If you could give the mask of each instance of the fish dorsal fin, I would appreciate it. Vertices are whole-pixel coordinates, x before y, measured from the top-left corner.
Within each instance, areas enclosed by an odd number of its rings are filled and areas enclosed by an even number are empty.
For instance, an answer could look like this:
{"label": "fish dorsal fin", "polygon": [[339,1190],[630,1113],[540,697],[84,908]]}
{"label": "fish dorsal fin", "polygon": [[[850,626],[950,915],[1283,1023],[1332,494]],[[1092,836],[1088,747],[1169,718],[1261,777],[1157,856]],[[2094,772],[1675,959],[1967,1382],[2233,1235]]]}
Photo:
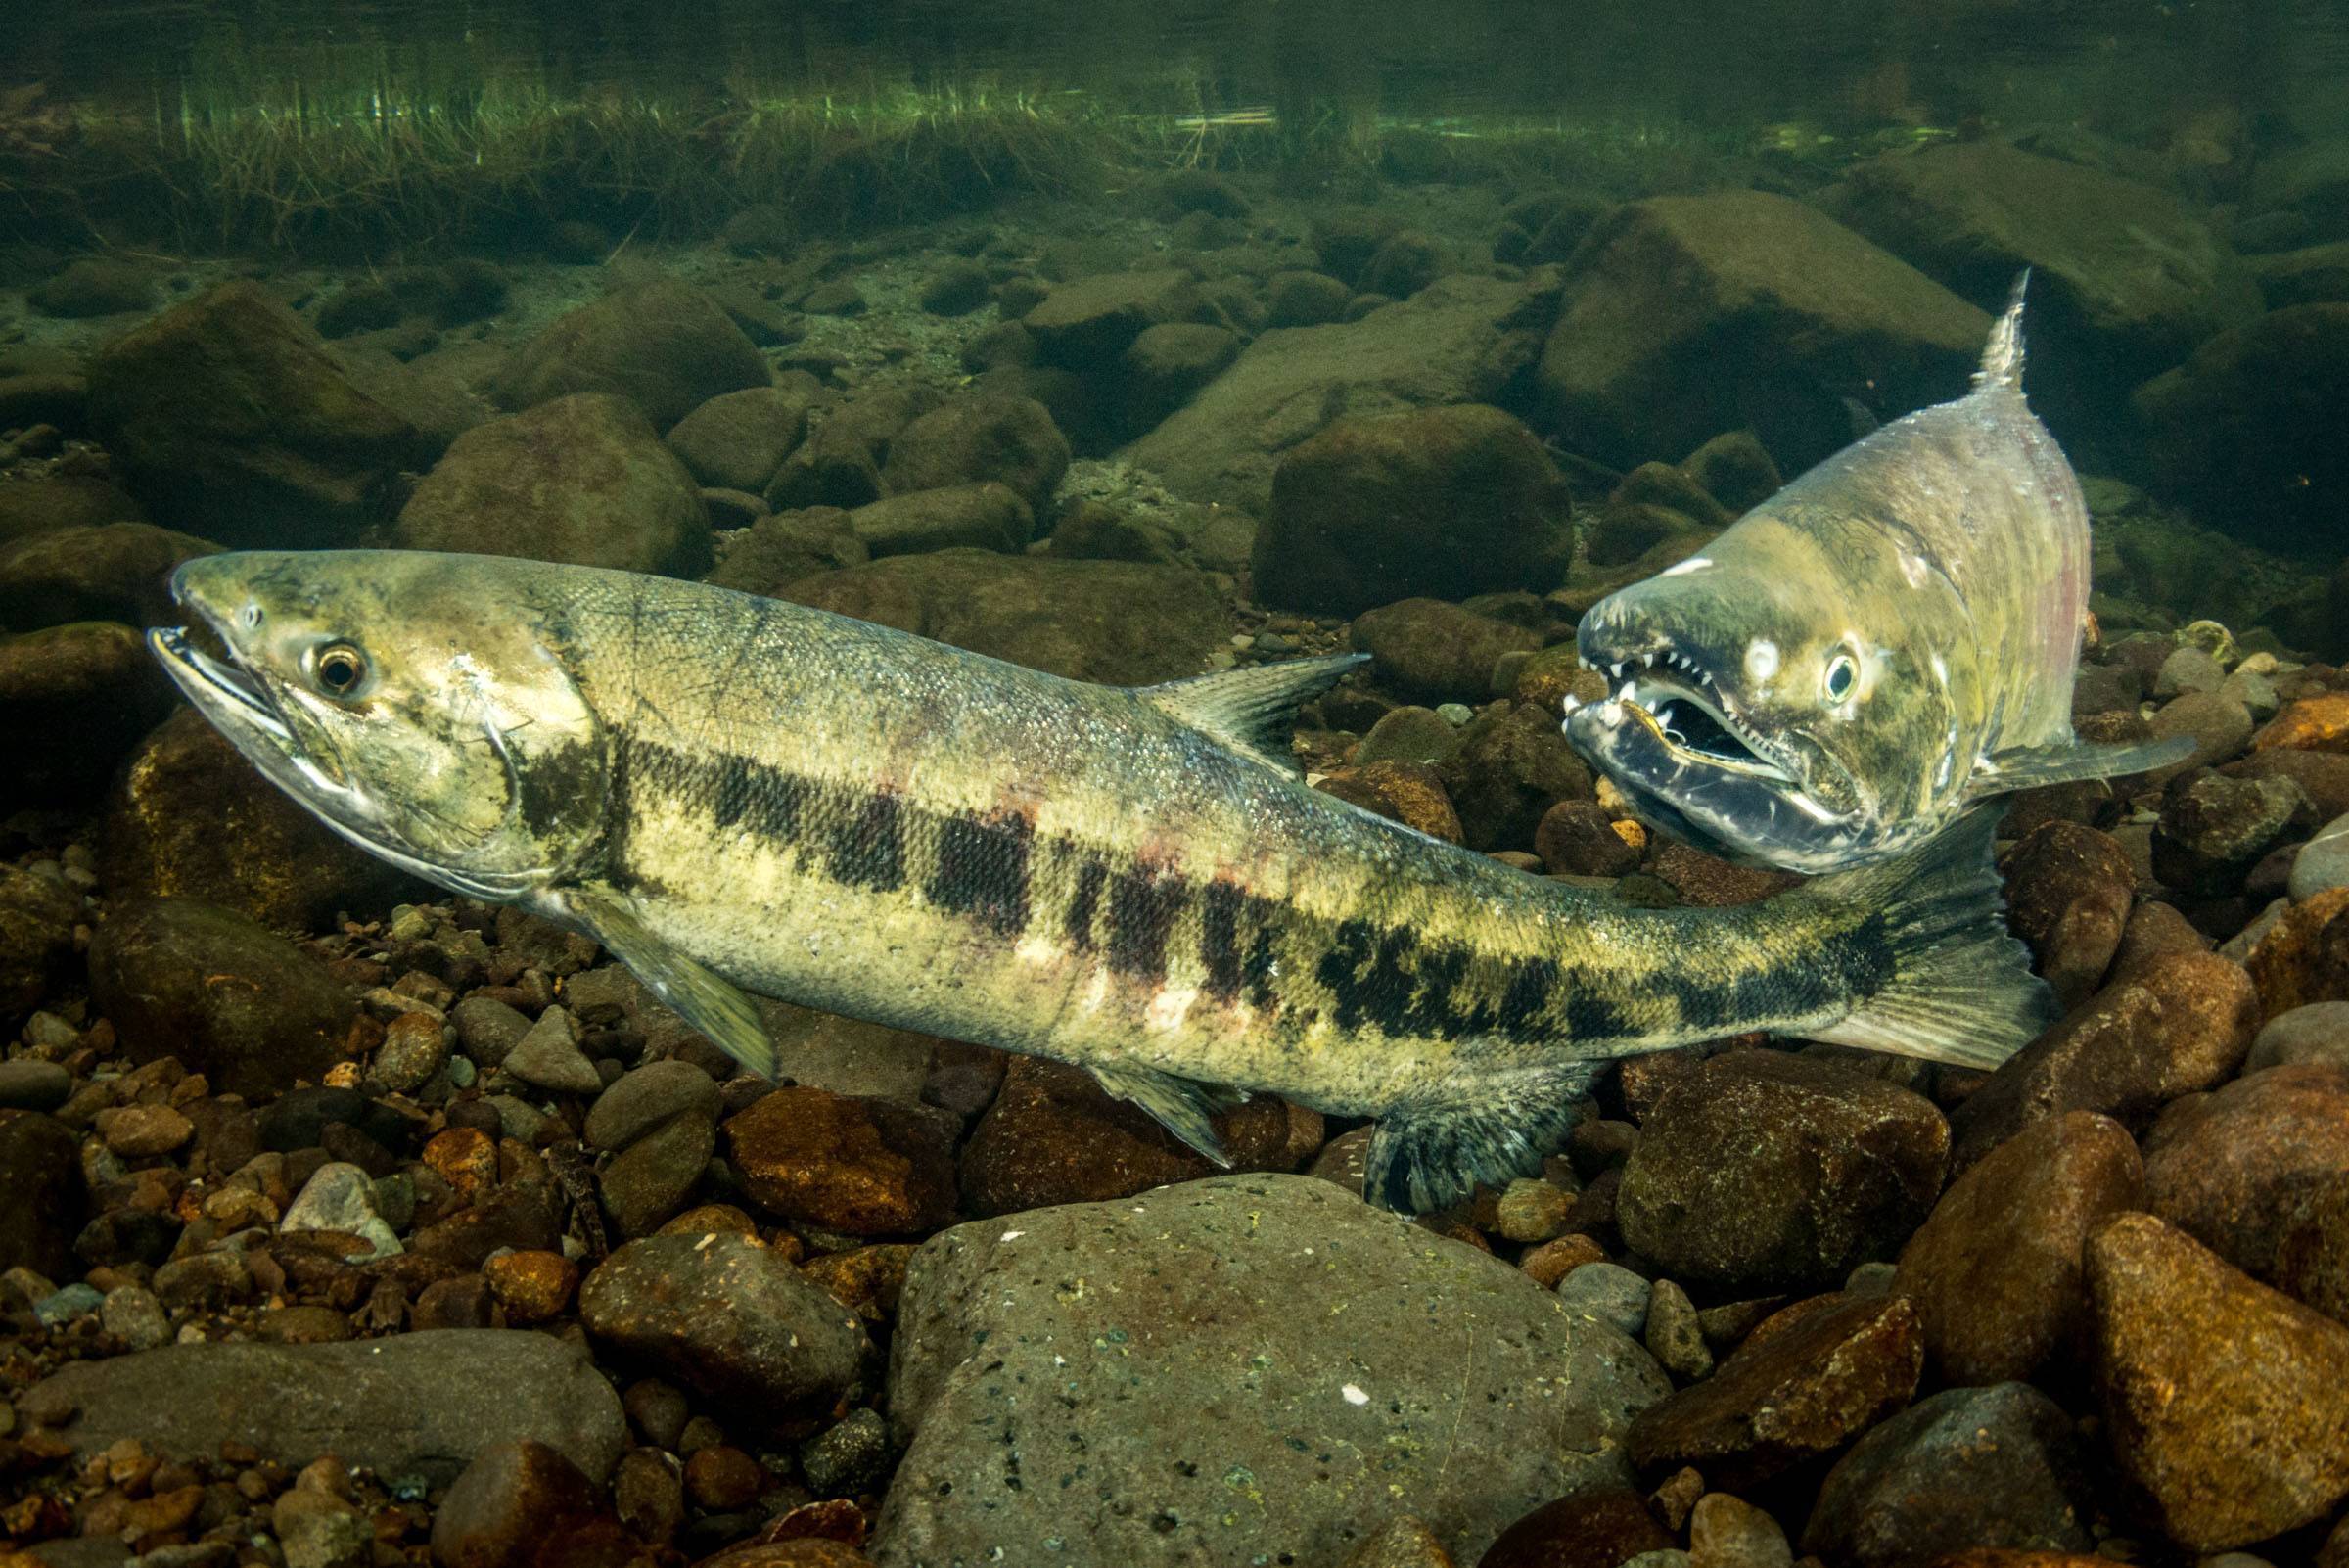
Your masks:
{"label": "fish dorsal fin", "polygon": [[2013,282],[2006,307],[1994,325],[1979,368],[1972,379],[1975,389],[1995,385],[2020,392],[2024,363],[2022,324],[2024,295],[2031,272],[2026,267]]}
{"label": "fish dorsal fin", "polygon": [[1132,1066],[1099,1066],[1090,1071],[1104,1090],[1146,1111],[1179,1140],[1220,1167],[1229,1169],[1232,1162],[1213,1122],[1217,1115],[1246,1101],[1246,1092],[1179,1078],[1154,1069]]}
{"label": "fish dorsal fin", "polygon": [[1139,696],[1166,714],[1211,737],[1231,751],[1290,776],[1298,771],[1286,744],[1298,708],[1368,659],[1360,653],[1252,667],[1140,689]]}
{"label": "fish dorsal fin", "polygon": [[2141,743],[2110,745],[2071,740],[2044,746],[2004,749],[1975,763],[1975,790],[1982,795],[2008,793],[2052,784],[2133,775],[2179,762],[2193,753],[2196,743],[2189,735]]}

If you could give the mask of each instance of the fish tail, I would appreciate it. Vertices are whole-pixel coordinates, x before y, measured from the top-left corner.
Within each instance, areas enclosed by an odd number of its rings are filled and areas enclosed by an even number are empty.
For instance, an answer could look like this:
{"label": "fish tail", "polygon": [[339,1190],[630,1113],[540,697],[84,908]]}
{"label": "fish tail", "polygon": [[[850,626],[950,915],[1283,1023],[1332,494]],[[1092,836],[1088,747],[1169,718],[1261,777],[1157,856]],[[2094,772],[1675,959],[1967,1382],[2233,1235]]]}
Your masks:
{"label": "fish tail", "polygon": [[2011,287],[2006,306],[1993,328],[1979,368],[1971,384],[1977,389],[1995,385],[2020,392],[2025,357],[2022,325],[2024,298],[2031,271],[2026,267],[2017,277]]}
{"label": "fish tail", "polygon": [[1928,842],[1899,858],[1812,882],[1805,893],[1877,913],[1889,957],[1888,976],[1836,1026],[1805,1032],[1823,1040],[1986,1070],[1995,1068],[2045,1031],[2058,1016],[2052,991],[2031,972],[2028,949],[2009,931],[1991,847],[2004,806],[1978,807]]}

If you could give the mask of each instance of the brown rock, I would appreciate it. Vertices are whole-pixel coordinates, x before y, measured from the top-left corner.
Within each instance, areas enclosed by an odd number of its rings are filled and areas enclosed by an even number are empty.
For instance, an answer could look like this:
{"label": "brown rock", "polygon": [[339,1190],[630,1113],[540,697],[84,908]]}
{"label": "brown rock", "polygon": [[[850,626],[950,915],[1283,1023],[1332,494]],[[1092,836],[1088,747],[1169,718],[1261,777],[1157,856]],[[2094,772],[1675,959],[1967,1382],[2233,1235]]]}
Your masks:
{"label": "brown rock", "polygon": [[2349,1328],[2242,1275],[2188,1237],[2148,1215],[2124,1214],[2090,1236],[2086,1254],[2097,1382],[2113,1453],[2125,1477],[2144,1495],[2164,1533],[2190,1551],[2213,1551],[2257,1542],[2322,1518],[2349,1492],[2349,1404],[2339,1393],[2349,1382]]}
{"label": "brown rock", "polygon": [[2032,1123],[2077,1109],[2099,1112],[2129,1127],[2143,1127],[2163,1102],[2223,1083],[2242,1063],[2259,1021],[2258,996],[2242,967],[2215,954],[2181,954],[2118,979],[2004,1065],[1953,1113],[1954,1164],[1962,1170]]}
{"label": "brown rock", "polygon": [[1640,1553],[1675,1546],[1674,1538],[1659,1525],[1638,1494],[1627,1488],[1601,1487],[1583,1490],[1542,1505],[1504,1530],[1478,1561],[1478,1568],[1613,1568]]}
{"label": "brown rock", "polygon": [[2107,976],[2115,981],[2134,977],[2141,971],[2175,955],[2206,953],[2212,949],[2212,941],[2194,928],[2174,904],[2151,900],[2131,911]]}
{"label": "brown rock", "polygon": [[[963,1198],[971,1212],[989,1216],[1067,1203],[1103,1201],[1215,1173],[1207,1159],[1183,1145],[1140,1108],[1110,1096],[1082,1069],[1025,1056],[1011,1059],[996,1101],[973,1131],[960,1162]],[[1270,1096],[1259,1096],[1215,1118],[1234,1171],[1290,1170],[1320,1145],[1320,1116]]]}
{"label": "brown rock", "polygon": [[2056,1353],[2078,1347],[2087,1321],[2082,1251],[2088,1231],[2109,1214],[2139,1206],[2144,1176],[2136,1144],[2117,1123],[2094,1113],[2074,1112],[2034,1123],[1958,1177],[1902,1253],[1894,1291],[1913,1298],[1923,1318],[1926,1349],[1944,1382],[1988,1385],[2030,1377]]}
{"label": "brown rock", "polygon": [[2275,1270],[2276,1283],[2289,1294],[2341,1322],[2349,1325],[2349,1171],[2340,1172],[2322,1183],[2306,1197],[2284,1226],[2278,1243]]}
{"label": "brown rock", "polygon": [[1426,1521],[1407,1513],[1388,1520],[1370,1535],[1348,1556],[1342,1568],[1454,1568],[1454,1561]]}
{"label": "brown rock", "polygon": [[2288,703],[2251,738],[2254,754],[2281,749],[2349,754],[2349,691],[2337,691],[2303,697]]}
{"label": "brown rock", "polygon": [[2338,1172],[2349,1171],[2349,1072],[2326,1065],[2270,1068],[2170,1108],[2147,1135],[2144,1146],[2145,1208],[2198,1240],[2232,1265],[2257,1277],[2272,1277],[2281,1234],[2302,1202]]}
{"label": "brown rock", "polygon": [[1392,761],[1379,761],[1336,770],[1320,779],[1315,787],[1342,800],[1452,844],[1461,842],[1462,826],[1436,768],[1426,764]]}
{"label": "brown rock", "polygon": [[484,1260],[483,1273],[490,1290],[514,1326],[526,1326],[549,1320],[565,1310],[579,1279],[578,1266],[557,1251],[526,1250],[501,1254]]}
{"label": "brown rock", "polygon": [[1587,1234],[1572,1234],[1543,1243],[1527,1251],[1519,1261],[1519,1268],[1546,1288],[1552,1288],[1575,1268],[1585,1264],[1607,1261],[1605,1250]]}
{"label": "brown rock", "polygon": [[1674,1277],[1725,1288],[1785,1286],[1837,1280],[1857,1263],[1886,1255],[1923,1219],[1941,1189],[1950,1131],[1939,1110],[1921,1096],[1840,1067],[1771,1051],[1737,1050],[1705,1061],[1648,1116],[1625,1170],[1617,1218],[1628,1243]]}
{"label": "brown rock", "polygon": [[1638,866],[1642,846],[1621,831],[1613,814],[1595,802],[1568,800],[1550,807],[1534,829],[1534,852],[1552,875],[1622,876]]}
{"label": "brown rock", "polygon": [[906,1275],[907,1265],[915,1248],[909,1244],[884,1243],[814,1257],[804,1265],[802,1272],[870,1326],[894,1321]]}
{"label": "brown rock", "polygon": [[2068,1008],[2093,993],[2115,957],[2134,901],[2135,874],[2127,853],[2110,836],[2073,822],[2050,821],[2030,832],[2001,857],[2000,866],[2005,881],[2010,927],[2032,949],[2039,970]]}
{"label": "brown rock", "polygon": [[526,1568],[540,1560],[562,1561],[561,1555],[541,1555],[544,1548],[601,1513],[603,1500],[593,1483],[565,1455],[542,1442],[526,1440],[496,1444],[478,1453],[451,1486],[433,1522],[432,1553],[441,1568]]}
{"label": "brown rock", "polygon": [[1787,873],[1758,867],[1742,866],[1680,842],[1664,843],[1649,859],[1646,870],[1675,890],[1684,904],[1706,907],[1723,907],[1758,901],[1793,886],[1799,879]]}
{"label": "brown rock", "polygon": [[715,1444],[693,1453],[686,1460],[684,1478],[686,1490],[696,1504],[711,1511],[728,1511],[750,1505],[773,1480],[760,1463],[744,1451],[725,1444]]}
{"label": "brown rock", "polygon": [[1923,1358],[1922,1325],[1915,1306],[1903,1296],[1856,1298],[1815,1313],[1760,1345],[1750,1345],[1723,1362],[1710,1379],[1676,1393],[1635,1416],[1627,1441],[1631,1456],[1642,1475],[1657,1475],[1691,1464],[1717,1489],[1744,1492],[1808,1459],[1830,1453],[1871,1425],[1907,1405],[1916,1388]]}
{"label": "brown rock", "polygon": [[1349,628],[1354,647],[1372,656],[1372,671],[1380,685],[1412,700],[1477,702],[1488,694],[1495,666],[1505,654],[1529,652],[1540,645],[1538,632],[1433,598],[1415,597],[1381,606],[1358,616]]}
{"label": "brown rock", "polygon": [[951,1114],[881,1099],[853,1097],[801,1084],[765,1095],[724,1124],[727,1148],[752,1199],[786,1219],[854,1235],[912,1233],[937,1228],[955,1218],[953,1142],[960,1124]]}
{"label": "brown rock", "polygon": [[2332,888],[2285,909],[2251,949],[2245,960],[2267,1019],[2311,1002],[2349,999],[2349,888]]}
{"label": "brown rock", "polygon": [[702,1560],[695,1568],[874,1568],[869,1558],[853,1547],[841,1542],[818,1537],[804,1537],[767,1544],[754,1543],[733,1547]]}

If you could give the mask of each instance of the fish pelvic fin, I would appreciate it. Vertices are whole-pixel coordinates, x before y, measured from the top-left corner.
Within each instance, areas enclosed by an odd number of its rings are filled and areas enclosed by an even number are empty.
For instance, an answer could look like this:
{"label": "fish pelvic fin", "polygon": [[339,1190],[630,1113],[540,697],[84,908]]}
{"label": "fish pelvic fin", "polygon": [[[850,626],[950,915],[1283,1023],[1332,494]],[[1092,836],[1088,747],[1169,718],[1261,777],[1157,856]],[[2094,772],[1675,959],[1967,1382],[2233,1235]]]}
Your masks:
{"label": "fish pelvic fin", "polygon": [[632,900],[613,889],[570,889],[558,896],[560,913],[594,937],[662,1001],[744,1067],[771,1082],[780,1076],[780,1057],[750,997],[736,986],[662,940],[645,925]]}
{"label": "fish pelvic fin", "polygon": [[1287,743],[1300,706],[1334,685],[1345,674],[1368,661],[1367,654],[1348,654],[1259,666],[1143,688],[1136,693],[1141,699],[1232,751],[1289,777],[1299,772]]}
{"label": "fish pelvic fin", "polygon": [[1994,1069],[2052,1025],[2059,1013],[2052,991],[2031,971],[2028,949],[2008,929],[1992,850],[1995,828],[2004,808],[1996,805],[1974,808],[1938,836],[1903,856],[1810,883],[1803,894],[1881,912],[1891,955],[1891,976],[1845,1018],[1829,1028],[1805,1032],[1826,1041],[1982,1070]]}
{"label": "fish pelvic fin", "polygon": [[1998,384],[2020,392],[2025,357],[2022,325],[2024,296],[2030,277],[2030,268],[2025,268],[2012,283],[2006,307],[1994,325],[1979,367],[1972,380],[1975,389]]}
{"label": "fish pelvic fin", "polygon": [[1512,1177],[1539,1175],[1544,1157],[1559,1151],[1584,1110],[1586,1098],[1606,1062],[1589,1062],[1539,1071],[1497,1089],[1479,1085],[1473,1101],[1430,1098],[1403,1102],[1386,1112],[1377,1122],[1366,1158],[1363,1197],[1374,1205],[1404,1214],[1419,1214],[1447,1208],[1470,1196],[1479,1183],[1499,1187]]}
{"label": "fish pelvic fin", "polygon": [[1176,1077],[1154,1069],[1131,1066],[1096,1066],[1090,1072],[1104,1090],[1144,1110],[1176,1138],[1221,1168],[1229,1169],[1233,1163],[1216,1127],[1215,1117],[1247,1101],[1246,1092]]}
{"label": "fish pelvic fin", "polygon": [[2196,743],[2192,736],[2176,736],[2150,742],[2111,745],[2067,740],[2051,745],[2002,750],[1976,765],[1974,786],[1979,792],[2001,794],[2052,784],[2140,774],[2182,761],[2193,754]]}

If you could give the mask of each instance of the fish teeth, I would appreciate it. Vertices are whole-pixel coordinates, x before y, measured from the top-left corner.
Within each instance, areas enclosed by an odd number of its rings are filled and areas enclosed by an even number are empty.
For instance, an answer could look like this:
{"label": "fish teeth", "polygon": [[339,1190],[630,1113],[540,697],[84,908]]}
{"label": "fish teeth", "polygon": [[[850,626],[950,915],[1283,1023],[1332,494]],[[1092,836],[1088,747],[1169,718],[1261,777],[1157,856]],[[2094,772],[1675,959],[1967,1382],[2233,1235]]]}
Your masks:
{"label": "fish teeth", "polygon": [[1617,695],[1616,701],[1620,703],[1629,704],[1634,701],[1635,683],[1630,680],[1626,680]]}
{"label": "fish teeth", "polygon": [[1624,678],[1625,667],[1624,662],[1615,662],[1609,666],[1609,673],[1613,678],[1620,679]]}

